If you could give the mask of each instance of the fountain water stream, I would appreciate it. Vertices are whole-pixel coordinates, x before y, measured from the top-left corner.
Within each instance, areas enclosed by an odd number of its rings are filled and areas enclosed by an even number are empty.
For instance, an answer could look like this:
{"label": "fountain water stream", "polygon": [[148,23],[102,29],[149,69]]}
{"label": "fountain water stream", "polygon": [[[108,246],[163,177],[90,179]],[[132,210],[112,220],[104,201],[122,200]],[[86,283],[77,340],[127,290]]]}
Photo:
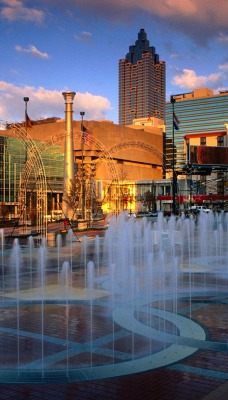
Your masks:
{"label": "fountain water stream", "polygon": [[205,299],[212,301],[219,298],[221,302],[227,292],[228,270],[228,216],[224,214],[200,214],[197,220],[184,218],[171,217],[167,219],[160,215],[151,222],[144,219],[139,220],[124,213],[111,219],[104,238],[97,237],[92,240],[85,235],[81,242],[74,242],[71,230],[64,249],[59,236],[55,248],[48,248],[44,238],[39,249],[34,248],[31,237],[26,248],[22,248],[16,239],[11,251],[4,248],[4,231],[0,230],[1,244],[1,262],[0,341],[1,369],[0,382],[42,382],[77,381],[129,374],[168,365],[192,354],[200,348],[217,348],[226,349],[226,343],[208,341],[203,327],[193,319],[197,298],[197,308],[201,303],[203,313]]}

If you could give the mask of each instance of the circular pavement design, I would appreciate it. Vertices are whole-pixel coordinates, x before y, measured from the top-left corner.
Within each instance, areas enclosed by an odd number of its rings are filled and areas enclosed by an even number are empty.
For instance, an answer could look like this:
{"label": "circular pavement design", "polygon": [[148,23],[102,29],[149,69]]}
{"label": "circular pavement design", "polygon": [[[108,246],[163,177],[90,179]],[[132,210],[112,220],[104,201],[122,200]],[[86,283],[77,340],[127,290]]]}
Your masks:
{"label": "circular pavement design", "polygon": [[[116,323],[122,329],[117,332],[110,332],[110,335],[101,336],[93,341],[85,343],[78,343],[71,340],[66,344],[66,338],[57,338],[46,334],[42,337],[43,335],[20,329],[19,331],[12,327],[0,327],[0,335],[14,335],[32,340],[44,341],[50,344],[63,346],[64,350],[53,354],[24,365],[19,365],[14,368],[1,368],[0,383],[52,383],[80,381],[106,378],[132,374],[165,366],[176,362],[196,352],[205,340],[206,337],[204,329],[198,324],[189,318],[154,308],[148,308],[146,302],[142,301],[132,308],[124,307],[114,308],[111,318],[111,323]],[[119,357],[119,353],[115,349],[109,350],[104,345],[113,341],[115,348],[115,341],[121,337],[139,335],[144,338],[162,341],[166,344],[163,349],[152,354],[139,356],[136,349],[134,357],[128,353],[121,355],[122,359],[119,359],[117,363],[112,362],[101,365],[78,366],[78,368],[53,369],[48,367],[60,360],[65,360],[78,354],[81,352],[90,351],[95,354],[113,356],[114,358]],[[134,316],[136,311],[143,311],[160,318],[175,325],[178,332],[178,337],[174,334],[160,331],[138,321]],[[90,302],[78,300],[70,300],[69,303],[72,306],[83,303],[86,307],[90,308]],[[62,305],[61,301],[46,300],[44,307],[55,304]],[[98,301],[96,305],[107,307],[111,307],[111,303],[106,301],[102,302]],[[22,301],[20,306],[26,305],[31,307],[31,302]],[[1,309],[7,309],[7,302],[1,302]],[[9,301],[12,311],[13,303]],[[33,304],[38,304],[41,302],[37,301]]]}

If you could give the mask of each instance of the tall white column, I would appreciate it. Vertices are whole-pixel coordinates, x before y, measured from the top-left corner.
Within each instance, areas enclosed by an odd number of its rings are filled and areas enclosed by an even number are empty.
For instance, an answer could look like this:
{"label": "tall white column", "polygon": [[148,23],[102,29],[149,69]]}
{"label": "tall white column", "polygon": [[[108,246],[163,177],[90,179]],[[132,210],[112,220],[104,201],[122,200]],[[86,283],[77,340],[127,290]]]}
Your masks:
{"label": "tall white column", "polygon": [[71,186],[74,179],[74,152],[73,129],[73,102],[76,92],[63,92],[62,94],[64,98],[65,102],[65,138],[64,161],[64,177],[63,198],[62,203],[63,217],[67,218],[72,219],[73,215],[73,211],[69,204],[69,199],[71,192]]}

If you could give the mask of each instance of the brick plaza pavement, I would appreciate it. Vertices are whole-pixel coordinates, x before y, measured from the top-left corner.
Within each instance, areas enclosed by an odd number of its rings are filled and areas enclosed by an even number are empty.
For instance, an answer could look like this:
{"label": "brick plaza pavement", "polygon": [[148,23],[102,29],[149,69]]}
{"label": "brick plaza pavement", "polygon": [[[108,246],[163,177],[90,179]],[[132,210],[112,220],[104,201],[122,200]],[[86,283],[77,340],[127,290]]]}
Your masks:
{"label": "brick plaza pavement", "polygon": [[[13,400],[28,399],[36,400],[41,399],[75,399],[122,400],[135,400],[142,399],[167,400],[171,399],[180,400],[226,400],[228,393],[228,352],[225,346],[228,335],[228,320],[227,305],[228,295],[225,294],[219,298],[212,296],[203,299],[197,298],[196,307],[192,309],[192,318],[203,326],[206,333],[206,343],[193,354],[167,366],[123,376],[94,380],[64,383],[56,382],[52,384],[42,383],[25,383],[0,383],[0,400],[7,399]],[[4,343],[6,353],[13,351],[13,343],[9,349],[6,339]],[[84,312],[81,321],[83,330],[83,320],[86,316]],[[82,354],[81,362],[85,361],[86,356]],[[52,343],[47,351],[52,350]],[[53,349],[58,353],[59,348]],[[186,306],[183,302],[182,307]],[[29,340],[27,346],[29,347]]]}

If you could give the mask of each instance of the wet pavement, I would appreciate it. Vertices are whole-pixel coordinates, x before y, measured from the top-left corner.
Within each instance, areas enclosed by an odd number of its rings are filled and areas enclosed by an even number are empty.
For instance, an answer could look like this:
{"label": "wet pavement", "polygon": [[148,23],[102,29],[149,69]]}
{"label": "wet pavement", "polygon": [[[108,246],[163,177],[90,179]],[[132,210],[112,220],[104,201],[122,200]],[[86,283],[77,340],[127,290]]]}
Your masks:
{"label": "wet pavement", "polygon": [[[29,331],[28,335],[22,333],[20,341],[20,364],[33,366],[43,350],[45,361],[69,371],[63,379],[54,376],[53,382],[40,378],[29,383],[27,378],[23,383],[23,372],[19,365],[15,367],[15,382],[11,376],[3,375],[14,359],[18,360],[18,338],[15,332],[17,328],[16,301],[13,307],[7,307],[7,301],[15,298],[15,292],[9,291],[1,303],[0,320],[0,342],[1,360],[2,369],[0,373],[0,400],[7,399],[13,400],[32,399],[55,400],[59,399],[90,400],[142,400],[226,400],[228,395],[228,314],[227,310],[228,294],[225,281],[218,282],[222,290],[202,290],[190,298],[186,295],[179,299],[177,305],[168,299],[164,302],[166,312],[177,306],[178,316],[174,323],[167,320],[165,329],[169,340],[154,337],[149,340],[146,334],[148,311],[153,310],[153,329],[159,332],[158,320],[154,313],[157,304],[139,304],[137,319],[145,331],[142,335],[137,331],[133,336],[130,329],[131,317],[126,310],[126,319],[121,320],[121,312],[117,312],[114,326],[110,315],[110,304],[112,300],[103,288],[97,288],[93,301],[93,318],[91,322],[91,305],[83,290],[84,276],[79,269],[75,275],[75,279],[69,303],[55,304],[55,285],[54,273],[50,272],[47,283],[50,290],[44,295],[47,302],[43,316],[46,336],[42,346],[39,335],[42,327],[39,318],[41,303],[34,303],[35,293],[29,291],[29,277],[23,278],[23,289],[20,306],[20,328],[22,332]],[[200,331],[190,343],[187,338],[192,326],[186,323],[189,319],[198,325]],[[174,324],[178,332],[184,331],[181,341],[171,339]],[[93,372],[92,364],[97,366],[107,364],[100,376]],[[84,370],[84,378],[80,376],[79,369],[74,375],[70,370],[78,365]],[[93,327],[93,349],[91,349],[91,339],[88,327],[90,323]],[[168,353],[172,345],[176,350],[176,359]],[[149,361],[147,355],[149,345],[152,349],[153,356]],[[117,364],[124,364],[124,374],[119,373]],[[34,300],[28,305],[30,297]],[[208,273],[208,285],[211,278]],[[152,360],[156,356],[156,363]],[[147,364],[151,362],[151,369]],[[197,275],[194,283],[197,284]]]}
{"label": "wet pavement", "polygon": [[[226,400],[228,393],[228,354],[227,350],[228,322],[227,304],[228,300],[228,293],[219,297],[214,295],[197,297],[197,306],[191,310],[192,320],[197,322],[202,327],[206,335],[206,340],[199,341],[198,348],[194,348],[193,353],[185,357],[185,353],[179,356],[175,363],[167,359],[167,365],[146,370],[142,372],[132,372],[134,365],[134,359],[129,366],[130,376],[126,370],[126,375],[90,380],[86,378],[75,382],[69,382],[74,377],[70,372],[68,377],[69,381],[62,383],[55,379],[53,383],[23,383],[23,378],[19,377],[24,371],[18,371],[18,383],[1,383],[0,388],[0,399],[100,399],[114,400],[119,399],[151,399],[164,400],[168,399],[183,400]],[[89,347],[89,334],[85,335],[88,327],[89,315],[89,308],[79,302],[75,308],[71,305],[69,318],[72,325],[68,332],[70,364],[75,363],[89,370],[90,356]],[[110,332],[110,321],[104,320],[102,315],[108,313],[108,309],[103,305],[102,313],[99,306],[94,309],[93,341],[103,339],[93,354],[93,363],[108,363],[107,368],[112,368],[112,346],[111,342],[104,343],[104,339]],[[28,314],[33,334],[25,338],[21,346],[23,361],[32,365],[32,360],[40,357],[40,350],[35,332],[40,330],[40,322],[38,322],[36,313],[38,305],[34,305],[33,308],[24,306],[21,310],[20,329],[27,329],[23,324],[28,322]],[[64,308],[60,311],[55,310],[56,305],[50,304],[45,312],[45,332],[50,336],[55,336],[55,329],[62,338],[66,333],[63,323],[66,317]],[[128,351],[132,354],[132,336],[117,325],[115,329],[115,357]],[[16,350],[15,337],[13,340],[13,330],[10,336],[5,337],[3,328],[4,324],[1,320],[1,354],[4,349],[6,355],[4,368],[10,365],[11,359]],[[61,341],[53,340],[45,342],[45,357],[53,356],[56,366],[62,365],[61,352],[66,351]],[[143,369],[145,347],[149,346],[147,340],[134,335],[135,363],[137,367],[137,357],[140,357]],[[71,343],[71,336],[74,337],[74,341],[84,346],[78,352]],[[11,327],[15,329],[16,317],[12,312],[5,319],[12,320]],[[154,339],[152,344],[156,351],[161,351],[160,345]],[[188,307],[187,302],[181,302],[180,312]],[[99,302],[105,301],[105,297],[99,300]],[[62,357],[65,361],[66,354]]]}

